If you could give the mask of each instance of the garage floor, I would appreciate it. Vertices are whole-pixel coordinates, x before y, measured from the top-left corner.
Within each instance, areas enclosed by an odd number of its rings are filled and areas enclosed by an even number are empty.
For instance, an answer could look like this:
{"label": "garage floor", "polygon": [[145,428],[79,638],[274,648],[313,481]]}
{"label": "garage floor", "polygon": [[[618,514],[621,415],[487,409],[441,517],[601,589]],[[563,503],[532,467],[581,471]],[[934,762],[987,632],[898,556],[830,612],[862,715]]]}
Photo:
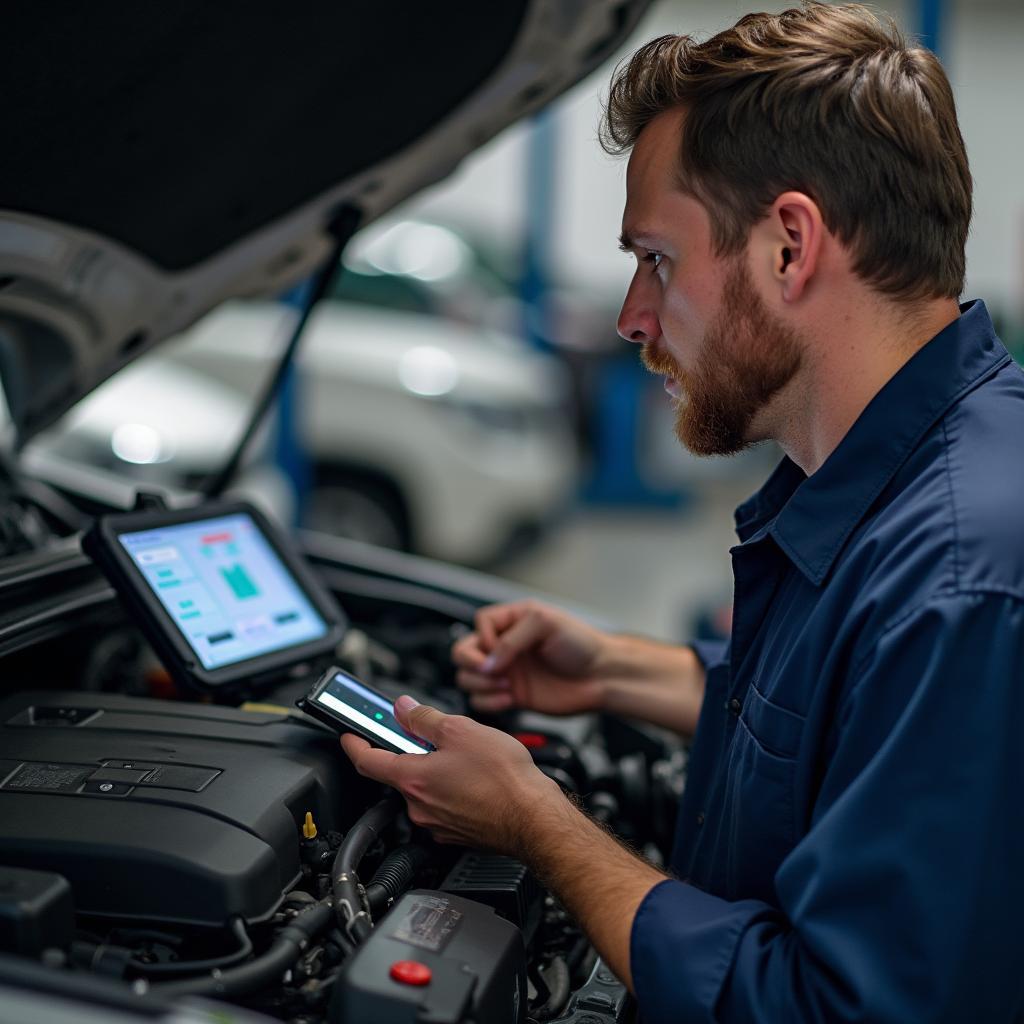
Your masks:
{"label": "garage floor", "polygon": [[760,485],[760,478],[746,478],[702,484],[699,499],[684,511],[612,511],[582,510],[529,554],[501,570],[504,576],[548,594],[587,606],[625,631],[640,632],[667,640],[682,640],[690,637],[695,617],[702,609],[729,603],[732,588],[729,549],[736,542],[732,520],[733,508]]}

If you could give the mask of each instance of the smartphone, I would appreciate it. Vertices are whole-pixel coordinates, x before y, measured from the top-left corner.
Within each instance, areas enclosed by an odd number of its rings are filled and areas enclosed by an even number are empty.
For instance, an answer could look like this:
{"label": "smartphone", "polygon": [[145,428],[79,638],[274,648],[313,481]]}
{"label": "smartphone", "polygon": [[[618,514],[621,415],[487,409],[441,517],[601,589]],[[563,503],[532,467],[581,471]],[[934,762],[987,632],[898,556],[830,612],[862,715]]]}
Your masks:
{"label": "smartphone", "polygon": [[308,694],[296,702],[297,706],[308,715],[342,732],[347,731],[357,733],[375,746],[398,753],[426,754],[435,749],[431,744],[405,731],[394,717],[392,700],[338,667],[331,667],[315,684]]}

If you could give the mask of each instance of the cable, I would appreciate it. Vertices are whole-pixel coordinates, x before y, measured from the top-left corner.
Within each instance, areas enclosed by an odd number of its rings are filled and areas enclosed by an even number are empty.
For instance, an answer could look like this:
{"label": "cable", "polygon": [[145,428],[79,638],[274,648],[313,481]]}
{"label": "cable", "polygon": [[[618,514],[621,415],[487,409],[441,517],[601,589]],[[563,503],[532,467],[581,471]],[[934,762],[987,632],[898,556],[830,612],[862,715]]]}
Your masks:
{"label": "cable", "polygon": [[228,923],[228,927],[238,942],[239,948],[232,953],[225,956],[198,961],[182,961],[150,964],[134,959],[129,962],[130,969],[148,978],[154,978],[170,975],[191,973],[196,974],[233,966],[246,960],[253,950],[253,946],[246,929],[244,920],[240,917],[232,917]]}
{"label": "cable", "polygon": [[365,906],[356,869],[372,842],[395,817],[400,805],[397,795],[392,794],[372,807],[359,818],[346,835],[335,857],[331,872],[332,894],[336,919],[343,932],[357,944],[363,941],[372,930],[372,921]]}
{"label": "cable", "polygon": [[345,247],[358,228],[362,211],[345,203],[327,227],[334,240],[330,254],[317,273],[309,297],[296,322],[288,343],[254,407],[248,423],[230,458],[207,484],[204,490],[205,497],[214,498],[221,495],[236,474],[248,447],[276,398],[299,343],[312,310],[326,293],[339,265]]}
{"label": "cable", "polygon": [[280,982],[284,973],[292,967],[309,945],[310,940],[330,924],[334,913],[329,901],[322,901],[301,912],[286,926],[277,933],[268,951],[250,962],[223,971],[217,970],[203,977],[185,980],[153,983],[152,989],[160,995],[174,997],[187,995],[234,996],[255,992]]}

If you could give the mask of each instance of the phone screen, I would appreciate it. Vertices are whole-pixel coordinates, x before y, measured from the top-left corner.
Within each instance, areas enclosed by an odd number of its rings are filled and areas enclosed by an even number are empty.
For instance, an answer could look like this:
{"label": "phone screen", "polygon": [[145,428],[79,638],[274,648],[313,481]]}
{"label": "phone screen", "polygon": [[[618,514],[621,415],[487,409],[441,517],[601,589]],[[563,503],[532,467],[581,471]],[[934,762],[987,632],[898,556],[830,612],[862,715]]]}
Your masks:
{"label": "phone screen", "polygon": [[408,753],[428,753],[433,749],[431,745],[405,731],[394,716],[392,702],[353,677],[341,671],[335,671],[333,677],[312,701],[320,705],[345,721],[349,722]]}

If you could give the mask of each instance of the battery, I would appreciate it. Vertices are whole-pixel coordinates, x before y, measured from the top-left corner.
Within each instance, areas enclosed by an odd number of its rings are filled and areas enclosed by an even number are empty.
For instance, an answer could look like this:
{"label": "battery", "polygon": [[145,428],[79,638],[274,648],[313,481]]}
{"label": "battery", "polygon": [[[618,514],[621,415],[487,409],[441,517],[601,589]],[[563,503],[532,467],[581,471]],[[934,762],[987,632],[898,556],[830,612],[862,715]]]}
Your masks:
{"label": "battery", "polygon": [[0,951],[38,957],[47,948],[69,948],[74,935],[74,910],[71,887],[64,877],[56,873],[20,868],[0,866]]}

